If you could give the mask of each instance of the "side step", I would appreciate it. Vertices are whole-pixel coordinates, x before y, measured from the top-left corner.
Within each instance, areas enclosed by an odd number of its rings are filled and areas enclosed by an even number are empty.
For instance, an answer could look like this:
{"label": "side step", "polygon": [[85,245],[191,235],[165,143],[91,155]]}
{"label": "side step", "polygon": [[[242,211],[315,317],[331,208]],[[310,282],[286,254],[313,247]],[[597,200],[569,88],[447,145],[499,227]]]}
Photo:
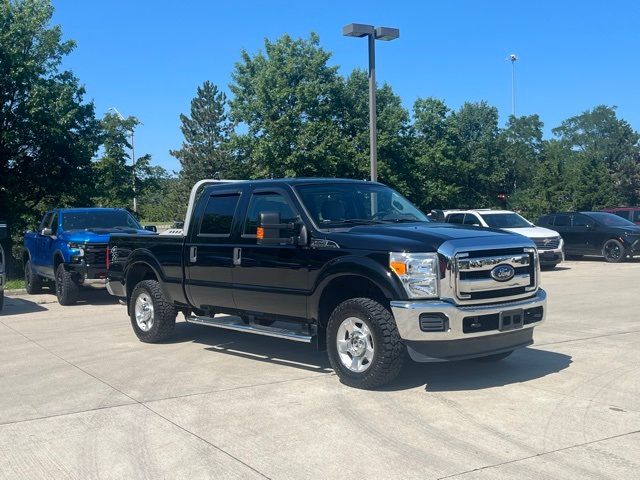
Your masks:
{"label": "side step", "polygon": [[298,342],[307,343],[312,343],[313,336],[300,330],[296,330],[277,327],[259,325],[255,324],[247,324],[237,317],[231,316],[227,316],[219,318],[192,316],[187,316],[186,321],[190,323],[249,333],[285,339]]}

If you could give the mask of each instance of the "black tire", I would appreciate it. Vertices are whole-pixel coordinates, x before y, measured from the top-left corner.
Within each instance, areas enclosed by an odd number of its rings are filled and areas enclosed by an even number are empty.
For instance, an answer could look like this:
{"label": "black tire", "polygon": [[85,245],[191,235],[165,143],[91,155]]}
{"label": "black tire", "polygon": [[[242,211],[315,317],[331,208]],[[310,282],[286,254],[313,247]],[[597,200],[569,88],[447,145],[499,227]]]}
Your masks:
{"label": "black tire", "polygon": [[622,262],[625,258],[626,253],[624,245],[619,241],[615,239],[611,239],[606,241],[602,249],[602,253],[605,260],[610,263],[617,263]]}
{"label": "black tire", "polygon": [[[149,343],[157,343],[169,337],[174,332],[177,311],[173,303],[166,298],[159,284],[156,280],[144,280],[135,286],[131,296],[129,308],[131,324],[136,335],[142,342]],[[148,330],[144,330],[139,324],[136,318],[136,303],[139,298],[146,298],[148,302],[152,305],[151,320],[150,325]]]}
{"label": "black tire", "polygon": [[4,290],[0,290],[0,311],[2,311],[4,304]]}
{"label": "black tire", "polygon": [[547,271],[555,269],[558,264],[559,263],[551,263],[549,264],[541,264],[541,270]]}
{"label": "black tire", "polygon": [[[395,321],[390,311],[377,301],[367,298],[354,298],[342,302],[332,313],[327,324],[327,346],[329,359],[333,369],[344,384],[355,388],[370,389],[386,384],[396,378],[402,367],[405,356],[405,347],[399,335]],[[367,326],[373,347],[373,356],[368,367],[363,372],[355,372],[346,367],[341,359],[337,344],[340,325],[349,318],[354,318]]]}
{"label": "black tire", "polygon": [[65,269],[63,264],[59,264],[56,269],[55,288],[56,296],[60,305],[67,306],[75,304],[78,299],[79,287],[72,273]]}
{"label": "black tire", "polygon": [[475,360],[482,362],[497,362],[502,360],[510,356],[513,352],[513,350],[511,351],[503,352],[491,355],[476,358]]}
{"label": "black tire", "polygon": [[27,260],[24,266],[25,284],[25,289],[28,294],[37,294],[41,293],[42,289],[42,278],[38,275],[33,272],[32,264],[30,260]]}

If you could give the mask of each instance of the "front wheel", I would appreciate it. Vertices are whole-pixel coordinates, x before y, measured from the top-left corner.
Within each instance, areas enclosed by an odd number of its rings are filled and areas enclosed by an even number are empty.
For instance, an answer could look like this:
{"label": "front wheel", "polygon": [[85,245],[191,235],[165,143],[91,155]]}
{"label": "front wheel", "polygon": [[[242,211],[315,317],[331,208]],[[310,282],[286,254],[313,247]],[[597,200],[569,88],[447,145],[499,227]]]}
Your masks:
{"label": "front wheel", "polygon": [[72,273],[66,270],[63,264],[59,264],[56,270],[55,285],[56,296],[60,305],[66,306],[75,304],[78,298],[79,288],[77,283]]}
{"label": "front wheel", "polygon": [[354,298],[342,302],[331,314],[327,328],[327,345],[329,360],[335,372],[344,384],[357,388],[368,389],[377,387],[392,381],[399,373],[403,364],[405,348],[400,337],[392,314],[386,307],[374,300],[366,298]]}
{"label": "front wheel", "polygon": [[617,263],[622,261],[625,257],[625,249],[623,245],[620,241],[614,239],[610,239],[604,244],[602,252],[604,259],[608,262],[613,263]]}
{"label": "front wheel", "polygon": [[546,271],[552,270],[555,269],[558,264],[559,263],[550,263],[548,264],[541,264],[540,266],[541,270]]}
{"label": "front wheel", "polygon": [[27,294],[37,294],[41,293],[42,289],[42,281],[41,277],[34,272],[32,265],[31,260],[27,260],[24,266],[25,287]]}
{"label": "front wheel", "polygon": [[159,284],[156,280],[144,280],[136,285],[131,296],[129,309],[132,326],[137,337],[142,341],[148,343],[154,343],[162,341],[172,334],[175,326],[177,311],[172,302],[166,298]]}

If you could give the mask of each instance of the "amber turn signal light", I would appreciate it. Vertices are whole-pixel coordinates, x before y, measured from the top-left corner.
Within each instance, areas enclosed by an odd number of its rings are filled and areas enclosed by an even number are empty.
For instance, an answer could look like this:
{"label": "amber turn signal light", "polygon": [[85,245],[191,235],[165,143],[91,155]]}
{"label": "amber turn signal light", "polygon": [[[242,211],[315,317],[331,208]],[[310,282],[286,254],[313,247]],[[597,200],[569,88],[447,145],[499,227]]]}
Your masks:
{"label": "amber turn signal light", "polygon": [[258,237],[256,238],[261,240],[264,239],[264,228],[262,227],[257,227],[257,233],[256,236]]}
{"label": "amber turn signal light", "polygon": [[405,275],[407,272],[406,264],[402,262],[392,261],[391,263],[390,261],[390,266],[394,271],[394,272],[400,276]]}

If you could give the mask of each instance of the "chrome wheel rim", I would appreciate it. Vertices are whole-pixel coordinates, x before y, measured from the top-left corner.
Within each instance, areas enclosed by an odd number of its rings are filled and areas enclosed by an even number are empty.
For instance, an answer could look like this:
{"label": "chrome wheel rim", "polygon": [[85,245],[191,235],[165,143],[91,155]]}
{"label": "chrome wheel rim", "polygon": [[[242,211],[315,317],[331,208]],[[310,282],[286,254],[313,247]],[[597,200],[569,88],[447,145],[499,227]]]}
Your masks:
{"label": "chrome wheel rim", "polygon": [[367,370],[371,366],[375,352],[372,334],[368,326],[363,320],[353,317],[349,317],[342,322],[338,328],[336,342],[338,355],[343,366],[349,370],[356,373],[361,373]]}
{"label": "chrome wheel rim", "polygon": [[153,304],[151,301],[150,296],[144,292],[137,297],[135,304],[134,311],[136,322],[141,331],[147,332],[151,329],[153,325],[154,311]]}
{"label": "chrome wheel rim", "polygon": [[610,259],[617,260],[621,257],[621,250],[619,245],[613,242],[608,242],[605,246],[605,253],[606,257]]}

